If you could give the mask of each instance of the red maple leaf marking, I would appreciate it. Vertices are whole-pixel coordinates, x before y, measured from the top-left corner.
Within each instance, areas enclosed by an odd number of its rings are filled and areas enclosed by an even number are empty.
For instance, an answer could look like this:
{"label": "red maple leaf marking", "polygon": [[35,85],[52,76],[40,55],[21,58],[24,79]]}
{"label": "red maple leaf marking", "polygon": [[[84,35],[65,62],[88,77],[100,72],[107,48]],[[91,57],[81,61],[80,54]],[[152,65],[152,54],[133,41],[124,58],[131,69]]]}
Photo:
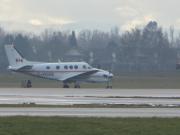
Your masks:
{"label": "red maple leaf marking", "polygon": [[20,59],[16,58],[16,62],[23,62],[23,59],[22,59],[18,58]]}

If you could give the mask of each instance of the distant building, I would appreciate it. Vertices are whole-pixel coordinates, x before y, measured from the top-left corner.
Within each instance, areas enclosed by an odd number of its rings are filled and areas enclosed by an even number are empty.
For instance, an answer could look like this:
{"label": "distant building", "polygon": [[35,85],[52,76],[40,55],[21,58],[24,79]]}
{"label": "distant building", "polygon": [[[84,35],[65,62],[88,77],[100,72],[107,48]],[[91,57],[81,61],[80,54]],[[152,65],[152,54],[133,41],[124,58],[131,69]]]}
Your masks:
{"label": "distant building", "polygon": [[83,61],[83,56],[81,52],[76,48],[72,48],[65,54],[64,61],[78,62],[76,61]]}

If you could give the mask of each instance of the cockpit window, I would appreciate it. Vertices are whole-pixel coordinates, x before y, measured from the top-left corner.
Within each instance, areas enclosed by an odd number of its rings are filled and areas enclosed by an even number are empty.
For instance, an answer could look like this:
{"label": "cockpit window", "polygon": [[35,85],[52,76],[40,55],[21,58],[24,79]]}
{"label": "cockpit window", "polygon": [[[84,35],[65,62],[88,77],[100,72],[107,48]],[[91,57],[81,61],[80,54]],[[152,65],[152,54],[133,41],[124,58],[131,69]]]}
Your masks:
{"label": "cockpit window", "polygon": [[68,69],[68,66],[66,65],[65,64],[64,69]]}
{"label": "cockpit window", "polygon": [[83,69],[87,69],[86,65],[83,65]]}

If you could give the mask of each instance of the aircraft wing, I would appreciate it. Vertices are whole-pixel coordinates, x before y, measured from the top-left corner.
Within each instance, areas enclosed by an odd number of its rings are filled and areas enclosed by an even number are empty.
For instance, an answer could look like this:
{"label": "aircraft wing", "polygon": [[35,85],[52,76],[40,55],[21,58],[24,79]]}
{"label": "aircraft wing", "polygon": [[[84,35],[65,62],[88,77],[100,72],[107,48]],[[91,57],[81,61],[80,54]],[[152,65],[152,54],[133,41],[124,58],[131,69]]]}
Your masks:
{"label": "aircraft wing", "polygon": [[91,70],[86,72],[80,73],[75,73],[68,76],[61,80],[67,82],[71,82],[76,80],[85,79],[89,77],[89,75],[93,74],[99,71],[97,69],[93,69]]}

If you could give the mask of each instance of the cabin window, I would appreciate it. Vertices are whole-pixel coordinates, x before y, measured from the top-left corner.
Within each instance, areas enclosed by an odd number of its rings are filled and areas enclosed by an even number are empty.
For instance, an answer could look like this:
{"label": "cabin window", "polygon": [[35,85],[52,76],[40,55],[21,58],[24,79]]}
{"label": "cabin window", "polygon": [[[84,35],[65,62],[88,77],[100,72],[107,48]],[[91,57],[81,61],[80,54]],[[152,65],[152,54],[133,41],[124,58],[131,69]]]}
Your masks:
{"label": "cabin window", "polygon": [[78,66],[76,65],[75,64],[74,69],[78,69]]}
{"label": "cabin window", "polygon": [[65,64],[64,69],[68,69],[68,66],[66,65]]}
{"label": "cabin window", "polygon": [[60,66],[56,66],[56,69],[59,70],[60,68]]}
{"label": "cabin window", "polygon": [[73,68],[72,64],[71,66],[69,66],[70,69],[74,69]]}
{"label": "cabin window", "polygon": [[47,68],[49,71],[50,67],[51,66],[46,66],[46,70]]}
{"label": "cabin window", "polygon": [[87,68],[86,65],[83,65],[83,69],[86,69]]}

